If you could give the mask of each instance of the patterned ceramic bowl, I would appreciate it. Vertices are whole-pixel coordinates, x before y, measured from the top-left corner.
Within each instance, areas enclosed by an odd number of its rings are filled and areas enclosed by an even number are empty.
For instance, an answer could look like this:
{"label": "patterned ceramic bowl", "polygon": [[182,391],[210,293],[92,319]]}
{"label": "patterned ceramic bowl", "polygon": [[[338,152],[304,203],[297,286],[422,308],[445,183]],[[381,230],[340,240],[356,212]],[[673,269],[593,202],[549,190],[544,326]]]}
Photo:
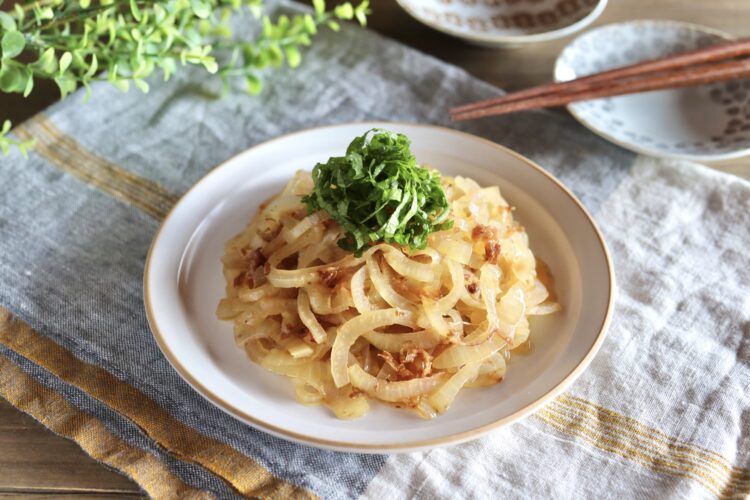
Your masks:
{"label": "patterned ceramic bowl", "polygon": [[[750,154],[750,79],[688,88],[658,91],[569,104],[568,109],[582,124],[603,137],[633,151],[657,156],[706,161],[736,158]],[[613,68],[719,43],[731,38],[728,34],[694,25],[669,21],[644,20],[607,25],[585,33],[569,44],[558,57],[555,68],[555,80],[564,81]]]}
{"label": "patterned ceramic bowl", "polygon": [[396,0],[412,17],[435,29],[480,45],[496,47],[516,46],[529,43],[552,40],[577,32],[592,22],[603,12],[608,0]]}

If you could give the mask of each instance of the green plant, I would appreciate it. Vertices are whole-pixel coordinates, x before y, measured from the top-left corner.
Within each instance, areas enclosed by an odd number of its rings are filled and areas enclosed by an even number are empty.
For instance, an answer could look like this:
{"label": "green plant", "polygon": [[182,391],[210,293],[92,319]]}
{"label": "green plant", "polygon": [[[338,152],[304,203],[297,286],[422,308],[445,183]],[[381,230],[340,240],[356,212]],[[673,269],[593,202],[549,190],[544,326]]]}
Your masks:
{"label": "green plant", "polygon": [[[263,0],[172,0],[152,1],[130,0],[36,0],[16,3],[12,9],[0,12],[0,91],[28,96],[33,90],[36,78],[55,80],[62,98],[80,87],[86,88],[88,98],[91,82],[106,81],[125,92],[132,85],[145,93],[149,91],[148,77],[159,70],[165,81],[182,65],[198,65],[220,77],[227,89],[231,78],[243,78],[249,94],[258,94],[262,87],[260,73],[263,68],[287,65],[293,68],[301,63],[301,47],[308,45],[322,26],[338,32],[340,20],[355,20],[364,26],[369,12],[368,0],[356,6],[346,2],[327,11],[324,0],[313,0],[314,13],[289,16],[281,15],[274,21],[262,14]],[[228,23],[232,13],[248,8],[262,24],[261,34],[253,41],[235,39]],[[31,145],[6,136],[12,125],[6,120],[0,130],[0,151],[6,154],[11,147],[19,147],[23,154]]]}

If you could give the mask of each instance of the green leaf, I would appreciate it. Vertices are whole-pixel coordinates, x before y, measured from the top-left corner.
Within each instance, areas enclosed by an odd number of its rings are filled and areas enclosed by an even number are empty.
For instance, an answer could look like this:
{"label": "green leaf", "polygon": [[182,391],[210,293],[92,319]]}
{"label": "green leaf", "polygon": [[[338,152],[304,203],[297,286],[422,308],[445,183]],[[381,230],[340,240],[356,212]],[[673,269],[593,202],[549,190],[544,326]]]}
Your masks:
{"label": "green leaf", "polygon": [[246,76],[246,80],[247,90],[250,95],[258,95],[262,90],[262,81],[254,75],[250,74]]}
{"label": "green leaf", "polygon": [[3,30],[7,32],[16,31],[16,23],[11,15],[4,11],[0,11],[0,26]]}
{"label": "green leaf", "polygon": [[89,66],[89,68],[84,75],[85,78],[88,79],[92,78],[97,72],[98,70],[98,60],[96,54],[92,54],[91,62]]}
{"label": "green leaf", "polygon": [[0,129],[0,135],[4,135],[8,133],[10,130],[12,126],[12,124],[10,120],[7,119],[3,121],[2,129]]}
{"label": "green leaf", "polygon": [[0,90],[7,93],[23,93],[26,88],[29,75],[29,71],[17,64],[9,64],[6,60],[0,68]]}
{"label": "green leaf", "polygon": [[301,61],[301,55],[299,49],[295,46],[288,46],[285,50],[287,60],[288,64],[291,68],[296,68],[300,65]]}
{"label": "green leaf", "polygon": [[354,9],[350,3],[346,3],[336,7],[334,10],[334,13],[339,19],[350,20],[354,17]]}
{"label": "green leaf", "polygon": [[206,70],[210,73],[213,74],[217,72],[219,67],[214,57],[204,57],[201,62]]}
{"label": "green leaf", "polygon": [[340,24],[335,21],[332,20],[327,22],[327,26],[333,31],[336,32],[340,31]]}
{"label": "green leaf", "polygon": [[66,51],[60,58],[59,63],[59,75],[63,75],[68,68],[69,68],[73,58],[70,52]]}
{"label": "green leaf", "polygon": [[33,90],[34,86],[34,80],[33,75],[29,71],[29,75],[26,86],[23,92],[23,97],[25,98],[29,96]]}
{"label": "green leaf", "polygon": [[130,9],[134,19],[139,22],[142,18],[142,15],[136,0],[130,0]]}
{"label": "green leaf", "polygon": [[91,0],[79,0],[79,5],[81,9],[87,9],[89,8],[91,4]]}
{"label": "green leaf", "polygon": [[141,79],[134,79],[133,81],[136,87],[140,90],[145,94],[149,93],[150,87],[147,82]]}
{"label": "green leaf", "polygon": [[355,9],[355,16],[357,20],[361,26],[367,26],[367,15],[370,11],[369,10],[369,0],[363,0]]}
{"label": "green leaf", "polygon": [[324,210],[347,231],[343,239],[338,242],[339,246],[358,255],[371,243],[381,241],[420,249],[425,247],[429,233],[449,228],[453,222],[447,220],[449,213],[449,205],[438,174],[418,165],[410,150],[410,141],[403,135],[380,129],[373,129],[354,139],[347,149],[345,156],[331,158],[325,163],[318,163],[313,170],[314,187],[312,192],[302,200],[307,206],[309,212]]}
{"label": "green leaf", "polygon": [[316,34],[317,30],[317,26],[314,20],[311,15],[307,14],[303,18],[303,25],[307,33],[312,34]]}
{"label": "green leaf", "polygon": [[77,87],[77,83],[74,79],[66,77],[59,77],[54,79],[59,89],[61,94],[61,98],[65,97],[69,94],[75,91]]}
{"label": "green leaf", "polygon": [[196,16],[202,19],[205,19],[209,17],[211,13],[211,4],[204,0],[191,0],[190,3],[192,10]]}
{"label": "green leaf", "polygon": [[269,46],[266,52],[268,56],[269,63],[274,67],[280,67],[283,63],[283,53],[281,49],[277,44],[274,44]]}
{"label": "green leaf", "polygon": [[324,14],[326,10],[325,1],[326,0],[313,0],[313,4],[314,8],[316,14],[320,16]]}
{"label": "green leaf", "polygon": [[50,75],[56,72],[58,67],[54,49],[49,48],[40,56],[38,60],[30,65],[34,69],[36,69],[42,72]]}
{"label": "green leaf", "polygon": [[168,81],[172,74],[174,74],[177,68],[175,58],[165,58],[159,62],[159,67],[162,69],[164,77],[164,81]]}
{"label": "green leaf", "polygon": [[22,8],[20,4],[16,3],[13,7],[14,7],[14,12],[16,15],[17,20],[18,18],[18,22],[22,23],[24,21],[25,17],[25,12],[23,8]]}
{"label": "green leaf", "polygon": [[9,31],[4,34],[1,41],[2,51],[2,59],[11,59],[22,53],[25,47],[25,37],[19,31]]}
{"label": "green leaf", "polygon": [[128,92],[129,88],[130,88],[128,80],[118,80],[114,79],[116,80],[110,80],[110,82],[114,87],[122,92]]}

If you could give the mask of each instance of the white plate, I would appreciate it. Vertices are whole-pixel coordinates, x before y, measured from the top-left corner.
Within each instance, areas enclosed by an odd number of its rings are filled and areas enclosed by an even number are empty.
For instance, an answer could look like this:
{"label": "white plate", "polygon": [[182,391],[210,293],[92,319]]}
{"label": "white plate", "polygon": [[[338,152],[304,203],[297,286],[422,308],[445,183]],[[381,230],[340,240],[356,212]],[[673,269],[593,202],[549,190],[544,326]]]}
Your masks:
{"label": "white plate", "polygon": [[[589,364],[603,340],[613,305],[614,277],[608,250],[594,222],[573,195],[556,179],[529,160],[490,141],[448,129],[421,125],[386,123],[359,123],[317,128],[281,137],[257,146],[233,158],[201,179],[172,210],[154,239],[147,260],[144,281],[145,306],[152,331],[162,351],[180,375],[204,397],[228,413],[253,426],[292,441],[345,451],[380,452],[409,451],[465,441],[528,415],[563,391]],[[528,355],[512,357],[506,379],[495,387],[462,391],[448,413],[427,422],[408,412],[376,404],[368,415],[357,421],[339,421],[326,408],[302,406],[294,400],[292,386],[284,377],[270,373],[251,362],[234,343],[231,322],[217,321],[214,309],[224,293],[221,258],[225,241],[243,229],[261,201],[280,190],[297,169],[310,169],[315,163],[343,153],[350,140],[375,126],[404,133],[412,140],[417,161],[431,165],[446,174],[470,176],[485,185],[498,185],[509,203],[517,207],[516,216],[527,229],[534,253],[548,264],[556,280],[556,289],[564,311],[532,322],[532,350]]]}
{"label": "white plate", "polygon": [[[718,161],[750,155],[750,79],[687,88],[663,90],[569,104],[567,109],[584,125],[597,134],[621,146],[637,152],[656,156],[703,161]],[[593,73],[724,42],[731,39],[730,35],[708,28],[681,22],[658,20],[644,20],[611,24],[588,31],[574,40],[562,51],[555,64],[555,81],[566,81]]]}

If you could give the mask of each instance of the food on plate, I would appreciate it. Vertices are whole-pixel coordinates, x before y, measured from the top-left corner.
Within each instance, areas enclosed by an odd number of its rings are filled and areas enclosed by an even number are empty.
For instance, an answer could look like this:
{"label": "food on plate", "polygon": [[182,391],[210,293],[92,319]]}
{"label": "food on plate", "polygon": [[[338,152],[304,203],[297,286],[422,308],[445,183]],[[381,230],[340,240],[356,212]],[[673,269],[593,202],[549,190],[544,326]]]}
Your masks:
{"label": "food on plate", "polygon": [[256,364],[290,379],[299,403],[327,405],[338,418],[353,419],[368,413],[370,399],[409,409],[426,419],[446,411],[462,388],[494,385],[504,378],[509,352],[525,345],[530,337],[528,316],[554,313],[560,309],[552,293],[537,275],[537,262],[528,245],[528,238],[496,186],[482,188],[470,178],[443,176],[416,163],[406,136],[375,128],[352,141],[345,154],[316,165],[312,173],[299,171],[281,191],[263,204],[245,229],[226,243],[223,260],[227,294],[217,308],[218,318],[233,321],[235,340]]}

